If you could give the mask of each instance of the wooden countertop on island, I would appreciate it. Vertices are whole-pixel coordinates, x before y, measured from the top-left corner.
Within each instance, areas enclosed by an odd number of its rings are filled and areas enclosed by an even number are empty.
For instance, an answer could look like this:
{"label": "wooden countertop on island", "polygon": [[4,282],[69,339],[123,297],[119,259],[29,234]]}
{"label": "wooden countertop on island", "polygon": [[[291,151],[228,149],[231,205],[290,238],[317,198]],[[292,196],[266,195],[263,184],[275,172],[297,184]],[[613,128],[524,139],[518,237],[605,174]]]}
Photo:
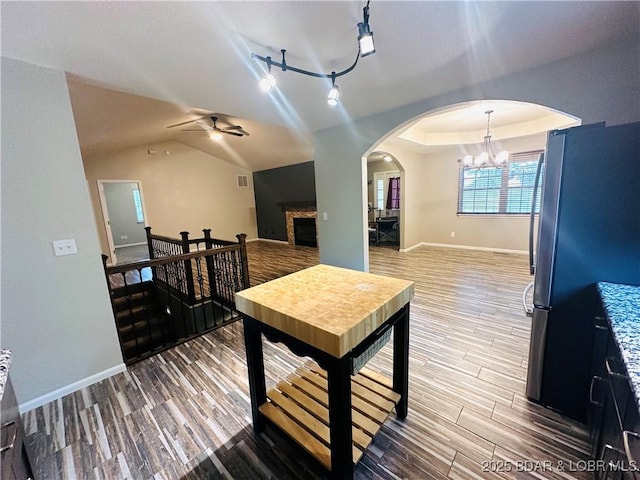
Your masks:
{"label": "wooden countertop on island", "polygon": [[411,300],[414,294],[414,282],[321,264],[236,293],[235,297],[237,310],[257,320],[339,358],[350,351]]}

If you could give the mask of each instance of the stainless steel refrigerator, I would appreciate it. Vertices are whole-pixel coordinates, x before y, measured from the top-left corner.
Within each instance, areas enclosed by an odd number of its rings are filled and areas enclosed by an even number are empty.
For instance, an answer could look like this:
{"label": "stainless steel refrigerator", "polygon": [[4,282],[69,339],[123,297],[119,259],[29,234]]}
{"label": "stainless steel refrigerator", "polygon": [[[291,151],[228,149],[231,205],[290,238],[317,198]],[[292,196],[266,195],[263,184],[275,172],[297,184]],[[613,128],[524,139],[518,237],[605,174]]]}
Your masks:
{"label": "stainless steel refrigerator", "polygon": [[526,390],[526,395],[531,399],[580,420],[585,420],[593,343],[593,318],[597,311],[598,301],[595,285],[599,281],[640,285],[640,122],[606,127],[602,123],[549,132],[545,154],[540,158],[539,175],[542,191],[535,260],[533,256],[533,220],[531,224],[530,248],[531,269],[534,274],[532,324]]}

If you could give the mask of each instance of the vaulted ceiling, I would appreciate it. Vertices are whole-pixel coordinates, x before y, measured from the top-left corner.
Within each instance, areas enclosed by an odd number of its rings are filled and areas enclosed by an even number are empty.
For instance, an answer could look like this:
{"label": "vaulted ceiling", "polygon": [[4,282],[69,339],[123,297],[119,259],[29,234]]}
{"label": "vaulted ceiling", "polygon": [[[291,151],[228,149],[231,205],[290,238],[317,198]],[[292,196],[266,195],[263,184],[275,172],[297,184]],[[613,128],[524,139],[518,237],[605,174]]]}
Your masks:
{"label": "vaulted ceiling", "polygon": [[[287,63],[306,69],[328,72],[349,66],[357,51],[357,23],[362,21],[363,2],[342,1],[244,2],[1,2],[2,56],[70,72],[70,89],[83,154],[172,138],[235,162],[254,170],[312,159],[310,133],[446,92],[575,55],[622,38],[638,38],[640,11],[639,2],[491,2],[371,1],[370,24],[376,40],[376,54],[361,59],[354,71],[339,79],[341,102],[335,109],[325,103],[330,81],[274,70],[279,85],[274,93],[265,94],[256,87],[265,65],[250,58],[250,52],[279,59],[281,48],[287,48]],[[201,112],[215,112],[230,123],[242,125],[252,135],[242,138],[228,137],[223,147],[213,147],[205,134],[169,131],[166,126],[197,117]]]}

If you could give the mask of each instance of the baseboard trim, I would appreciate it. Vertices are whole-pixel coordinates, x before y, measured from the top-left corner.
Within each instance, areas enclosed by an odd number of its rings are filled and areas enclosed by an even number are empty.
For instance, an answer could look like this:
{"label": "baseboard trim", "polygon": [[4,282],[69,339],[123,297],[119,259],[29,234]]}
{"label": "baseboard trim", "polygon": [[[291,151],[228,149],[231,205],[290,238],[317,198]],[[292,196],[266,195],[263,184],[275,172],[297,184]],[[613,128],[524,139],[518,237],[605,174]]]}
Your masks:
{"label": "baseboard trim", "polygon": [[400,254],[401,253],[405,253],[415,249],[425,244],[422,243],[418,243],[404,249],[399,249]]}
{"label": "baseboard trim", "polygon": [[493,252],[498,253],[504,253],[524,255],[528,255],[529,252],[524,250],[506,249],[495,248],[489,247],[471,246],[465,245],[447,244],[426,242],[422,242],[421,246],[422,245],[427,246],[448,248],[472,250]]}
{"label": "baseboard trim", "polygon": [[23,414],[31,410],[58,399],[64,396],[103,380],[126,370],[126,366],[123,362],[112,367],[77,381],[53,391],[29,401],[23,403],[19,405],[19,412]]}
{"label": "baseboard trim", "polygon": [[138,243],[124,244],[122,245],[114,246],[114,248],[117,251],[118,248],[124,248],[128,247],[137,246],[147,245],[147,243],[145,242],[140,242]]}
{"label": "baseboard trim", "polygon": [[286,241],[277,240],[273,239],[267,239],[259,237],[256,240],[274,243],[288,245],[290,244]]}

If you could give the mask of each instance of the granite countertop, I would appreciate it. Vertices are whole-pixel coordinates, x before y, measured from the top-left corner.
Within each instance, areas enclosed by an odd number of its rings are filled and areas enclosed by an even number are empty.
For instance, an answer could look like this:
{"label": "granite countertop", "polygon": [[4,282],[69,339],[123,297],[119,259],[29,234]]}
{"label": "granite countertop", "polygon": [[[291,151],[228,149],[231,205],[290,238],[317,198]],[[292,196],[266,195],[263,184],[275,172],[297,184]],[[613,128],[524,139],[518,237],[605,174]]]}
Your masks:
{"label": "granite countertop", "polygon": [[598,289],[611,329],[625,365],[631,386],[635,394],[636,403],[640,409],[640,286],[623,285],[605,282],[598,282]]}
{"label": "granite countertop", "polygon": [[8,373],[9,367],[11,360],[11,351],[7,349],[3,349],[5,350],[0,350],[0,399],[2,399],[3,394],[5,385],[8,377]]}

